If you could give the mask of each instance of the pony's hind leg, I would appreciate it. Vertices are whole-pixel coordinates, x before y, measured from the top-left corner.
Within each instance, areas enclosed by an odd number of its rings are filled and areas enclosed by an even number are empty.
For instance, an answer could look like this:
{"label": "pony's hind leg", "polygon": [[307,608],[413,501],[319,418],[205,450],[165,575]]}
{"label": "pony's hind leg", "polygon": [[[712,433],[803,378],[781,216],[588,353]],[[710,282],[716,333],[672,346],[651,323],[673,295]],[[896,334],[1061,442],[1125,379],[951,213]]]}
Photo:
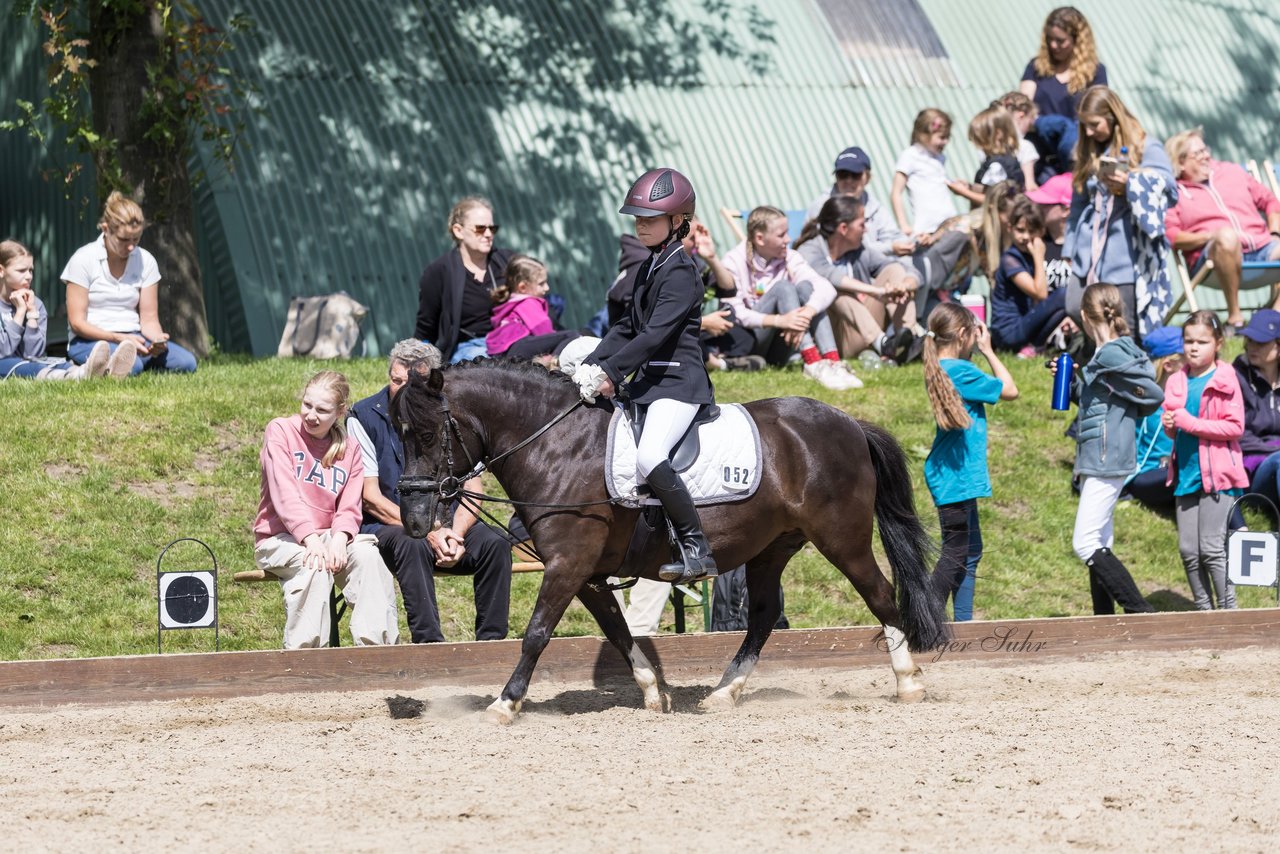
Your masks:
{"label": "pony's hind leg", "polygon": [[656,672],[631,635],[615,596],[610,592],[604,580],[590,580],[576,595],[595,618],[608,639],[619,651],[631,667],[633,677],[642,691],[646,709],[658,712],[666,711]]}
{"label": "pony's hind leg", "polygon": [[848,578],[865,601],[873,615],[881,622],[896,681],[896,697],[901,702],[909,703],[921,701],[926,694],[921,671],[915,664],[901,626],[901,616],[895,600],[893,586],[881,571],[872,551],[868,535],[859,546],[815,540],[815,545],[824,556]]}
{"label": "pony's hind leg", "polygon": [[705,711],[731,709],[738,703],[747,680],[758,661],[759,655],[782,610],[779,587],[782,570],[797,548],[775,546],[747,564],[748,627],[746,637],[716,688],[699,705]]}
{"label": "pony's hind leg", "polygon": [[924,699],[926,693],[922,678],[922,671],[915,664],[907,644],[904,633],[899,629],[889,625],[882,625],[896,681],[896,697],[900,702],[913,703]]}

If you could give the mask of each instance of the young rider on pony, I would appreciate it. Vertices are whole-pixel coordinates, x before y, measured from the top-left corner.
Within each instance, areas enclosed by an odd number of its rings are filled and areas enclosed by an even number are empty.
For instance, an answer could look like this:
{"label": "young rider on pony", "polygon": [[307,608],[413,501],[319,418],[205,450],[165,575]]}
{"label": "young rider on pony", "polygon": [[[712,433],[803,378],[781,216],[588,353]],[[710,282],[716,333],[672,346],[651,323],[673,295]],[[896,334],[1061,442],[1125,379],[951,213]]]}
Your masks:
{"label": "young rider on pony", "polygon": [[609,331],[591,356],[578,368],[573,377],[584,399],[592,401],[597,393],[613,398],[630,374],[636,376],[627,386],[631,402],[648,408],[638,443],[636,465],[669,516],[680,546],[681,561],[661,566],[659,575],[663,580],[681,583],[719,575],[696,509],[685,484],[668,462],[669,453],[690,426],[701,405],[714,403],[713,389],[702,358],[699,342],[703,286],[693,262],[681,243],[695,209],[695,192],[687,177],[672,169],[662,168],[646,171],[629,189],[619,213],[636,216],[635,235],[652,253],[639,269],[631,309]]}

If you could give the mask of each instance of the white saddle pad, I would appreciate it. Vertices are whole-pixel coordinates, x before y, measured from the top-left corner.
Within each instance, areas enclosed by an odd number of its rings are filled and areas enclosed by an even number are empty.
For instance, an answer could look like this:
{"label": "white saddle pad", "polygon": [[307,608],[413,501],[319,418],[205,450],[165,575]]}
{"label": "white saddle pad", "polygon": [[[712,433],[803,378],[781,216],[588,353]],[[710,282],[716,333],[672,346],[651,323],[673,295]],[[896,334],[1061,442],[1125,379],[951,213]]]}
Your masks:
{"label": "white saddle pad", "polygon": [[[744,500],[754,494],[758,486],[760,474],[761,444],[757,427],[745,408],[736,404],[721,404],[719,417],[713,422],[699,426],[700,451],[695,463],[680,473],[697,506]],[[638,490],[642,481],[636,468],[636,445],[631,417],[620,407],[615,411],[610,427],[606,458],[606,481],[610,496],[626,506],[634,507],[660,503],[646,491],[642,497]]]}

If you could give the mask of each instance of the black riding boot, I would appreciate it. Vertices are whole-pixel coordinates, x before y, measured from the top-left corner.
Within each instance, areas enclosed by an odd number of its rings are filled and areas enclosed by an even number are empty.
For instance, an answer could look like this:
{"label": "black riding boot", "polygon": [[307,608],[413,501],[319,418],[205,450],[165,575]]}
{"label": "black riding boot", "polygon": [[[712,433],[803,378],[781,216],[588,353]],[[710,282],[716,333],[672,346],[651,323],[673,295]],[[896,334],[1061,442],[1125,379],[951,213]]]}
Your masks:
{"label": "black riding boot", "polygon": [[681,554],[681,561],[663,565],[659,570],[659,576],[662,580],[674,583],[685,583],[718,576],[718,570],[711,556],[709,544],[702,530],[699,517],[691,497],[684,483],[668,462],[663,462],[649,472],[647,481],[653,493],[662,504],[675,531]]}
{"label": "black riding boot", "polygon": [[1086,562],[1091,572],[1095,574],[1112,598],[1124,609],[1125,613],[1151,613],[1155,610],[1142,595],[1127,569],[1109,548],[1100,548],[1094,552]]}

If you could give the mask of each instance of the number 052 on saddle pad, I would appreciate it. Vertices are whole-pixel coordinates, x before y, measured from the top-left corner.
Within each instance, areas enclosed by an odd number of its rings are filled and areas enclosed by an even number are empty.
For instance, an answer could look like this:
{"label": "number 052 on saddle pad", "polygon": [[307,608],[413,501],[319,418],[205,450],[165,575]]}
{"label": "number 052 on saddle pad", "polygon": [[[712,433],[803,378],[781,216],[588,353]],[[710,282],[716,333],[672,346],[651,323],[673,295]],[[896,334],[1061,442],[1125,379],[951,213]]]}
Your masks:
{"label": "number 052 on saddle pad", "polygon": [[[735,404],[720,405],[720,416],[713,421],[696,426],[700,450],[692,463],[678,471],[698,506],[745,500],[754,494],[759,484],[761,453],[760,436],[754,421],[742,406]],[[605,477],[610,496],[625,506],[635,507],[659,503],[641,482],[636,467],[636,442],[631,418],[622,408],[614,413],[609,429]]]}

